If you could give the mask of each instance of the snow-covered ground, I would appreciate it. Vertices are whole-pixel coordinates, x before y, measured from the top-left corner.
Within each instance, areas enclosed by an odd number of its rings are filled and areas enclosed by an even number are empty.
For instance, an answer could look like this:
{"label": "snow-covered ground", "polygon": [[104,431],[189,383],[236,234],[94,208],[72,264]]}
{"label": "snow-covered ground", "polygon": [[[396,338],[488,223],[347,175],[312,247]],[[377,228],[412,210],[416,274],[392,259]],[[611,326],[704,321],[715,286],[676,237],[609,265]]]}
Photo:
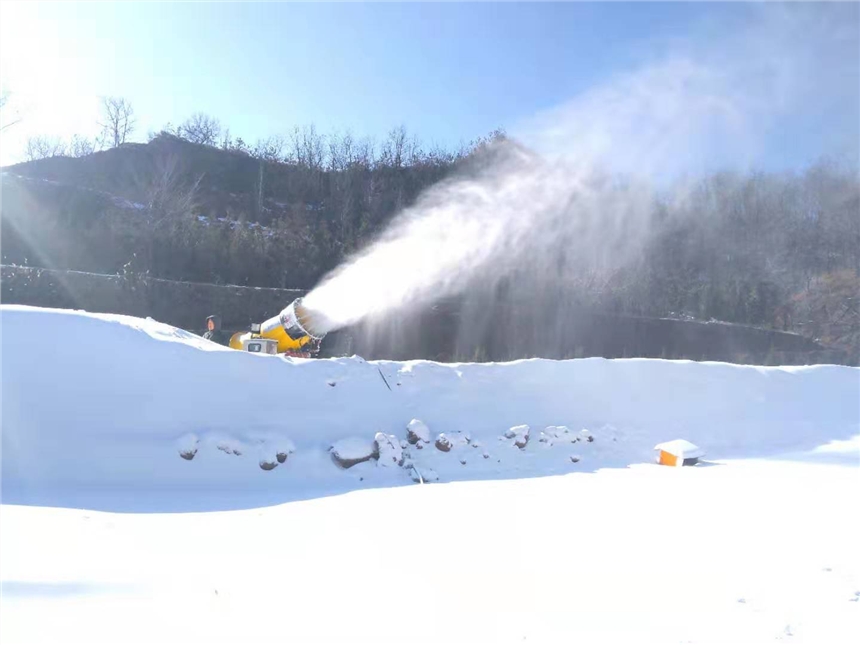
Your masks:
{"label": "snow-covered ground", "polygon": [[[770,368],[649,360],[522,361],[506,364],[367,363],[359,358],[303,361],[229,351],[155,321],[4,305],[0,311],[2,347],[2,499],[0,515],[0,642],[207,642],[715,642],[860,643],[860,520],[855,509],[860,482],[860,369],[833,366]],[[685,438],[705,449],[705,463],[687,469],[654,465],[655,443]],[[332,459],[332,445],[351,458],[380,455],[343,470]]]}

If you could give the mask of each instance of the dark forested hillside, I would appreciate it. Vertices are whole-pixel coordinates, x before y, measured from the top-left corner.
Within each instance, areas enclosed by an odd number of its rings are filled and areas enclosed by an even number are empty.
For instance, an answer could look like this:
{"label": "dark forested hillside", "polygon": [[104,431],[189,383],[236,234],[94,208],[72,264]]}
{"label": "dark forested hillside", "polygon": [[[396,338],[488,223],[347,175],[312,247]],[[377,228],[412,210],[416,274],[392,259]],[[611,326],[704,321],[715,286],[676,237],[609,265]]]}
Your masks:
{"label": "dark forested hillside", "polygon": [[79,158],[51,157],[6,168],[3,177],[3,262],[8,263],[38,263],[44,266],[102,272],[132,270],[172,279],[265,286],[307,286],[382,229],[396,211],[411,203],[422,190],[444,178],[485,141],[478,141],[456,153],[422,151],[400,128],[380,147],[348,137],[322,138],[312,128],[299,131],[292,153],[265,151],[253,155],[240,144],[226,149],[194,143],[164,132],[147,144],[129,144]]}
{"label": "dark forested hillside", "polygon": [[[380,232],[400,209],[412,203],[422,190],[457,172],[501,131],[454,152],[422,149],[401,127],[380,144],[353,140],[349,135],[324,137],[311,128],[297,129],[290,141],[273,139],[252,149],[226,136],[220,146],[193,142],[165,131],[146,144],[129,144],[77,158],[51,157],[6,168],[2,178],[2,263],[113,274],[142,274],[170,280],[305,289]],[[607,273],[585,272],[573,285],[535,285],[526,270],[512,289],[533,296],[537,287],[595,310],[625,314],[728,321],[802,333],[846,350],[856,360],[860,351],[858,297],[860,262],[860,191],[856,169],[821,162],[799,173],[714,174],[686,188],[680,206],[676,194],[654,197],[655,224],[636,261]]]}

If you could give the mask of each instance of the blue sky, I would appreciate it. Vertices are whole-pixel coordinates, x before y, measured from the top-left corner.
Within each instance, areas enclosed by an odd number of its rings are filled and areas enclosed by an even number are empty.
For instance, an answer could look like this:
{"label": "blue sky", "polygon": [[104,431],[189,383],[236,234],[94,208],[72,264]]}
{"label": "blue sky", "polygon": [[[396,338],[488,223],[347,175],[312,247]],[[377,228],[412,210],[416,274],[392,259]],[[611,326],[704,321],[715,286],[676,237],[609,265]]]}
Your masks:
{"label": "blue sky", "polygon": [[[209,113],[246,140],[289,131],[294,125],[313,123],[322,131],[350,129],[355,134],[379,137],[401,123],[426,142],[452,146],[501,126],[511,130],[620,76],[669,56],[680,47],[687,53],[701,47],[718,54],[723,34],[733,35],[749,21],[754,8],[739,4],[674,3],[456,4],[261,4],[97,3],[93,4],[3,3],[0,9],[0,81],[24,120],[4,133],[0,155],[3,164],[17,159],[28,135],[40,133],[67,137],[74,133],[92,135],[100,95],[128,97],[138,114],[137,140],[168,122],[178,123],[197,110]],[[765,142],[757,161],[766,166],[798,166],[825,152],[856,153],[858,133],[857,36],[851,64],[851,32],[839,51],[829,53],[846,65],[842,86],[813,105],[804,100],[788,107],[779,128],[801,126],[808,136],[776,136]],[[857,6],[842,6],[838,22],[857,28]]]}

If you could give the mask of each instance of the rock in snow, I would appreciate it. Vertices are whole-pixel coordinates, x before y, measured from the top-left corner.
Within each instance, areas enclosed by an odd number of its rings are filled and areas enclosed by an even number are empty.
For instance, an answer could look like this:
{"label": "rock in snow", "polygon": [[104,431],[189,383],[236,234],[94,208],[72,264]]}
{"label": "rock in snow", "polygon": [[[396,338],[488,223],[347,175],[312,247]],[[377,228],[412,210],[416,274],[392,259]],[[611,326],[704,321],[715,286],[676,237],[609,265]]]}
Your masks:
{"label": "rock in snow", "polygon": [[378,432],[375,436],[374,443],[378,460],[377,464],[382,467],[399,466],[403,464],[403,452],[399,442],[396,436]]}
{"label": "rock in snow", "polygon": [[443,452],[447,452],[451,451],[452,443],[444,433],[440,433],[435,441],[435,445],[437,449]]}
{"label": "rock in snow", "polygon": [[177,450],[182,458],[190,461],[194,458],[197,452],[199,439],[196,434],[190,433],[182,436],[177,442]]}
{"label": "rock in snow", "polygon": [[416,444],[420,441],[424,443],[430,443],[430,430],[423,422],[417,419],[412,419],[407,425],[407,439],[410,444]]}
{"label": "rock in snow", "polygon": [[277,459],[273,460],[266,458],[260,458],[259,465],[262,470],[267,471],[272,470],[279,465]]}
{"label": "rock in snow", "polygon": [[568,439],[564,436],[569,434],[569,428],[565,426],[547,426],[541,433],[540,442],[552,444],[557,440]]}
{"label": "rock in snow", "polygon": [[505,438],[514,438],[514,445],[522,449],[527,445],[530,435],[530,427],[527,425],[512,426],[505,434]]}
{"label": "rock in snow", "polygon": [[258,446],[259,464],[260,468],[265,471],[270,471],[277,467],[280,462],[277,455],[277,451],[264,443]]}
{"label": "rock in snow", "polygon": [[357,464],[370,460],[378,455],[374,441],[354,437],[350,437],[338,441],[334,443],[331,449],[332,458],[335,463],[344,468],[349,468]]}

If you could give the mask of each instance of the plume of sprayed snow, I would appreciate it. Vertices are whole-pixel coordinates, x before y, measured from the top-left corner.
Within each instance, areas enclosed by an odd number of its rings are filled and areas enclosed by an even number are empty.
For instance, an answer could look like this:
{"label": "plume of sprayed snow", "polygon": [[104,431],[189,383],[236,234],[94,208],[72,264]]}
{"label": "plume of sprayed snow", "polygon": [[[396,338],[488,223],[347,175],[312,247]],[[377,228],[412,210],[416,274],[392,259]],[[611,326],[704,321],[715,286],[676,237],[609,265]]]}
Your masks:
{"label": "plume of sprayed snow", "polygon": [[[645,231],[635,229],[646,224],[650,201],[646,189],[635,185],[609,187],[610,181],[585,166],[576,167],[549,163],[515,145],[502,142],[487,152],[486,166],[470,175],[440,184],[424,193],[414,206],[404,211],[379,240],[335,271],[303,300],[308,308],[325,314],[328,328],[339,328],[392,309],[456,294],[471,282],[484,276],[497,278],[529,262],[540,263],[560,255],[579,254],[600,265],[609,265],[625,255]],[[610,231],[610,240],[597,242]]]}
{"label": "plume of sprayed snow", "polygon": [[[331,273],[305,299],[305,305],[322,315],[333,330],[388,311],[460,293],[480,280],[496,281],[515,271],[530,270],[544,280],[565,281],[584,269],[611,270],[629,262],[646,243],[655,199],[653,186],[718,164],[747,166],[759,157],[767,135],[784,113],[806,101],[833,99],[833,88],[848,70],[856,74],[857,60],[844,57],[857,43],[857,27],[844,24],[844,12],[819,7],[795,9],[764,7],[753,25],[731,34],[718,30],[712,48],[681,44],[673,54],[589,90],[571,102],[538,116],[520,128],[520,138],[530,144],[530,150],[510,141],[497,142],[460,175],[429,189],[409,208],[400,213],[379,239]],[[683,196],[677,185],[668,203]]]}

